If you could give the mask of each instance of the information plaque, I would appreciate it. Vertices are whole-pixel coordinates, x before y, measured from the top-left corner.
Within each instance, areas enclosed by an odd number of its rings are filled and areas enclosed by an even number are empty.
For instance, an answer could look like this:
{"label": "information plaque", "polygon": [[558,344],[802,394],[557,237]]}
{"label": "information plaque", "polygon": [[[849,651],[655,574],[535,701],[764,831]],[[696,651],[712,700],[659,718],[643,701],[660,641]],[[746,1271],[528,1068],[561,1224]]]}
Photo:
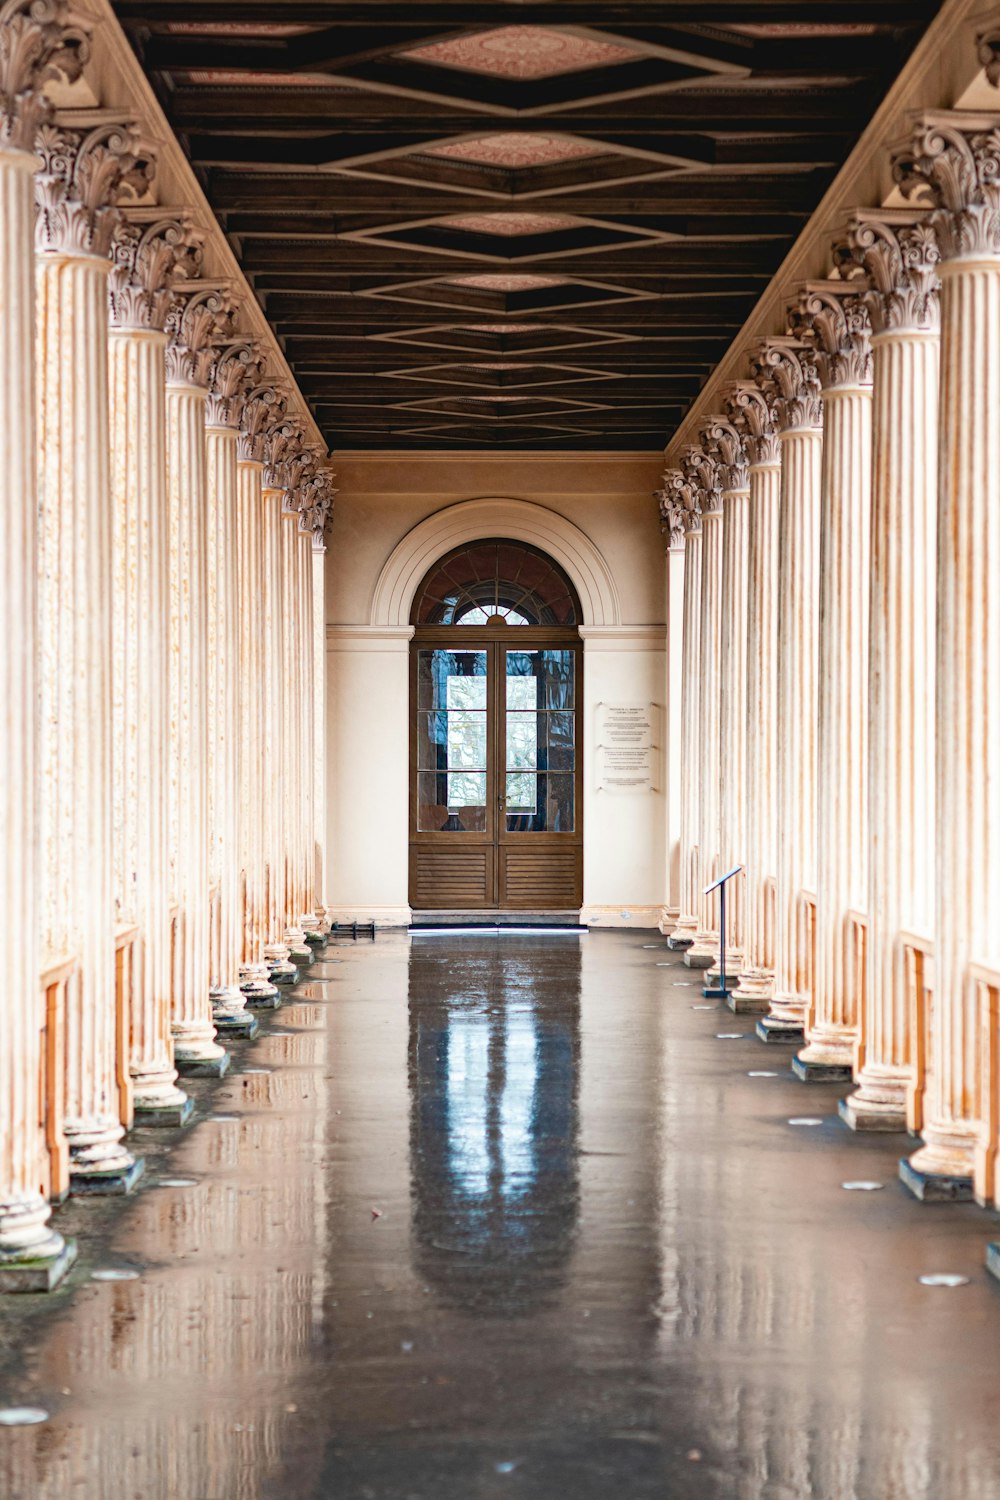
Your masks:
{"label": "information plaque", "polygon": [[597,784],[599,790],[616,793],[638,793],[653,792],[658,789],[656,772],[659,754],[657,726],[657,705],[650,703],[614,703],[602,702],[597,705]]}

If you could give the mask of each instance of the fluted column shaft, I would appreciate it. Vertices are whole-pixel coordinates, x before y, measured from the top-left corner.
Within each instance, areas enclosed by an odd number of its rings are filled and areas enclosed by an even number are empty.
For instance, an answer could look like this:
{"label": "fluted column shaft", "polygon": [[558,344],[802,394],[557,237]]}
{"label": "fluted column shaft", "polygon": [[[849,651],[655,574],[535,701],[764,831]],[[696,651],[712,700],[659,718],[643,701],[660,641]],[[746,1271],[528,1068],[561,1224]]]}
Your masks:
{"label": "fluted column shaft", "polygon": [[84,1175],[127,1172],[132,1160],[124,1148],[116,1070],[111,727],[111,614],[112,572],[109,456],[107,258],[80,253],[46,252],[38,257],[38,385],[41,540],[40,576],[41,676],[39,687],[42,731],[40,753],[43,945],[47,957],[74,956],[77,967],[68,990],[66,1037],[66,1131],[73,1173]]}
{"label": "fluted column shaft", "polygon": [[242,878],[242,941],[241,984],[248,995],[270,987],[264,949],[267,939],[266,878],[262,806],[265,794],[263,721],[267,708],[264,686],[265,662],[264,595],[265,580],[263,534],[262,463],[241,458],[237,460],[236,589],[238,688],[239,847]]}
{"label": "fluted column shaft", "polygon": [[294,973],[284,939],[285,923],[284,859],[285,817],[282,780],[283,738],[287,731],[282,704],[282,667],[283,597],[281,563],[281,516],[285,490],[265,485],[262,491],[263,559],[264,586],[259,606],[263,613],[263,685],[262,768],[264,795],[260,811],[266,881],[266,957],[273,973]]}
{"label": "fluted column shaft", "polygon": [[327,889],[326,872],[326,721],[327,708],[326,665],[325,577],[326,549],[320,534],[314,534],[312,540],[313,619],[312,627],[313,675],[312,701],[314,720],[314,796],[313,817],[315,850],[313,864],[315,883],[313,909],[323,931],[327,929],[325,902]]}
{"label": "fluted column shaft", "polygon": [[934,932],[934,663],[939,349],[937,331],[913,329],[885,333],[874,338],[873,479],[872,501],[868,775],[869,823],[867,982],[861,1033],[861,1064],[857,1089],[844,1106],[845,1117],[859,1128],[904,1129],[906,1120],[906,1090],[912,1076],[915,1038],[911,1037],[905,936],[914,935],[929,944]]}
{"label": "fluted column shaft", "polygon": [[301,923],[303,908],[302,872],[303,848],[301,818],[301,783],[305,746],[302,734],[301,703],[302,691],[300,649],[300,550],[298,542],[298,512],[288,498],[282,516],[280,543],[283,593],[282,668],[284,735],[283,755],[284,771],[285,835],[284,839],[286,940],[294,953],[306,953],[305,936]]}
{"label": "fluted column shaft", "polygon": [[781,494],[779,524],[777,763],[777,840],[778,924],[775,986],[770,1015],[779,1026],[802,1027],[809,999],[811,958],[801,904],[802,892],[814,892],[816,875],[816,802],[818,607],[819,562],[818,541],[823,435],[819,427],[795,427],[781,432]]}
{"label": "fluted column shaft", "polygon": [[300,523],[298,538],[300,591],[298,652],[300,657],[302,733],[301,823],[302,895],[299,920],[307,931],[316,929],[316,829],[315,806],[315,753],[316,742],[315,711],[316,703],[314,671],[316,653],[314,642],[315,618],[313,591],[314,573],[312,532]]}
{"label": "fluted column shaft", "polygon": [[42,1025],[38,947],[29,937],[37,927],[39,882],[35,797],[37,740],[36,720],[37,576],[36,496],[35,333],[33,158],[26,150],[0,149],[0,220],[4,227],[3,252],[0,256],[0,408],[5,414],[4,452],[5,492],[0,529],[0,697],[4,726],[0,755],[0,903],[10,934],[22,934],[16,969],[0,990],[0,1265],[25,1257],[58,1257],[63,1241],[49,1226],[50,1208],[39,1186],[49,1180],[40,1091]]}
{"label": "fluted column shaft", "polygon": [[743,966],[735,996],[739,1005],[765,1008],[774,986],[775,944],[773,883],[776,877],[777,851],[777,643],[780,499],[781,471],[779,462],[751,465],[747,545],[748,571],[746,705],[746,888]]}
{"label": "fluted column shaft", "polygon": [[667,836],[668,858],[666,904],[660,926],[664,934],[674,934],[682,911],[682,873],[683,863],[681,823],[684,794],[682,759],[683,693],[683,657],[684,651],[683,606],[685,559],[685,540],[683,530],[678,528],[676,534],[672,529],[666,559],[667,662]]}
{"label": "fluted column shaft", "polygon": [[[748,536],[749,516],[749,488],[723,490],[723,540],[721,626],[721,725],[722,769],[720,791],[721,874],[738,865],[746,866],[746,809],[748,788],[746,778],[746,686],[749,566]],[[745,937],[746,891],[744,880],[739,876],[729,883],[727,894],[727,949],[724,960],[727,974],[737,973],[742,963]]]}
{"label": "fluted column shaft", "polygon": [[172,1027],[177,1058],[186,1071],[219,1071],[225,1054],[217,1040],[213,1019],[210,914],[210,756],[209,719],[214,663],[210,648],[210,508],[208,484],[205,388],[173,380],[167,386],[168,434],[168,489],[170,522],[171,782],[170,792],[172,897],[177,909],[177,932],[172,991]]}
{"label": "fluted column shaft", "polygon": [[170,533],[166,481],[165,333],[152,329],[113,327],[109,338],[113,581],[113,656],[114,856],[115,902],[118,921],[138,926],[134,948],[129,1060],[136,1112],[183,1110],[187,1097],[177,1088],[171,1034],[171,964],[168,862],[169,608]]}
{"label": "fluted column shaft", "polygon": [[685,962],[694,967],[707,967],[718,953],[717,892],[705,897],[704,888],[720,874],[720,792],[722,759],[721,736],[721,662],[723,517],[718,495],[713,495],[702,513],[702,569],[699,656],[698,718],[700,739],[698,844],[699,848],[698,901],[698,929],[692,945],[685,956]]}
{"label": "fluted column shaft", "polygon": [[872,395],[870,384],[833,385],[823,391],[823,456],[820,524],[818,752],[816,878],[816,969],[803,1063],[850,1070],[859,1022],[859,964],[851,913],[864,914],[867,903],[867,721]]}
{"label": "fluted column shaft", "polygon": [[700,657],[702,566],[702,528],[700,515],[695,515],[686,529],[684,555],[682,674],[681,705],[681,814],[680,821],[681,911],[671,939],[679,945],[692,942],[697,932],[700,889],[698,883],[698,850],[700,771],[699,675]]}
{"label": "fluted column shaft", "polygon": [[973,964],[1000,969],[1000,777],[997,772],[1000,719],[1000,431],[995,415],[1000,408],[1000,255],[948,259],[941,262],[941,374],[938,512],[936,733],[936,853],[937,899],[934,1002],[924,1147],[911,1158],[911,1165],[922,1173],[965,1178],[971,1176],[978,1129],[980,1017]]}

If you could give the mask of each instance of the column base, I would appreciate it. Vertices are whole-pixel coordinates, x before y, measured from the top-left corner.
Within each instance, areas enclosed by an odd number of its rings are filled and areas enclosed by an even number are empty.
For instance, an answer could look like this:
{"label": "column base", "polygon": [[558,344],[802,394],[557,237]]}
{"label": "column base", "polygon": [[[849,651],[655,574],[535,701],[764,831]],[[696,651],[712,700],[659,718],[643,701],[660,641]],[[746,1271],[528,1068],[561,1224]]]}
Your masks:
{"label": "column base", "polygon": [[227,1038],[253,1040],[257,1035],[260,1028],[259,1020],[248,1010],[228,1015],[216,1015],[213,1020],[218,1034]]}
{"label": "column base", "polygon": [[799,1080],[805,1083],[833,1083],[850,1082],[853,1075],[852,1069],[849,1065],[819,1062],[796,1056],[791,1063],[791,1070]]}
{"label": "column base", "polygon": [[284,936],[284,944],[288,950],[290,961],[297,965],[304,967],[309,965],[313,961],[314,951],[308,942],[306,934],[300,926],[294,925],[286,929]]}
{"label": "column base", "polygon": [[685,954],[683,962],[690,969],[708,970],[716,963],[716,956],[713,952],[700,949],[694,944]]}
{"label": "column base", "polygon": [[841,1119],[852,1131],[859,1132],[902,1133],[907,1129],[905,1106],[894,1107],[863,1099],[860,1090],[838,1102],[838,1112]]}
{"label": "column base", "polygon": [[177,1089],[178,1101],[144,1101],[137,1098],[134,1102],[134,1122],[137,1127],[150,1128],[182,1127],[189,1122],[194,1110],[194,1100]]}
{"label": "column base", "polygon": [[129,1156],[127,1165],[111,1167],[107,1169],[91,1169],[75,1170],[71,1161],[69,1180],[71,1196],[123,1196],[131,1193],[144,1172],[144,1159]]}
{"label": "column base", "polygon": [[969,1176],[933,1173],[914,1166],[913,1159],[904,1157],[899,1161],[899,1177],[903,1184],[920,1202],[955,1202],[974,1201],[973,1177]]}
{"label": "column base", "polygon": [[797,1045],[804,1041],[804,1030],[801,1024],[784,1021],[769,1015],[764,1017],[756,1023],[755,1030],[758,1039],[768,1044]]}
{"label": "column base", "polygon": [[287,971],[283,970],[281,972],[271,971],[270,976],[272,983],[290,989],[300,982],[301,976],[300,970],[290,964]]}
{"label": "column base", "polygon": [[184,1075],[194,1077],[211,1077],[220,1078],[226,1074],[231,1064],[230,1056],[223,1048],[219,1047],[211,1054],[175,1058],[177,1067]]}
{"label": "column base", "polygon": [[21,1293],[38,1293],[52,1291],[62,1280],[77,1258],[77,1246],[74,1240],[63,1241],[61,1236],[53,1234],[52,1239],[59,1241],[61,1247],[55,1254],[47,1256],[31,1255],[27,1250],[21,1258],[0,1259],[0,1292]]}
{"label": "column base", "polygon": [[1000,1244],[992,1241],[987,1247],[985,1262],[986,1271],[1000,1281]]}
{"label": "column base", "polygon": [[282,1003],[282,998],[276,986],[272,984],[261,985],[257,983],[253,989],[247,989],[243,991],[246,1005],[254,1009],[279,1009]]}
{"label": "column base", "polygon": [[671,951],[684,952],[692,946],[693,938],[669,934],[666,939],[666,945]]}
{"label": "column base", "polygon": [[766,1015],[769,1009],[769,998],[757,995],[748,994],[738,989],[730,994],[727,1004],[734,1014],[743,1015]]}

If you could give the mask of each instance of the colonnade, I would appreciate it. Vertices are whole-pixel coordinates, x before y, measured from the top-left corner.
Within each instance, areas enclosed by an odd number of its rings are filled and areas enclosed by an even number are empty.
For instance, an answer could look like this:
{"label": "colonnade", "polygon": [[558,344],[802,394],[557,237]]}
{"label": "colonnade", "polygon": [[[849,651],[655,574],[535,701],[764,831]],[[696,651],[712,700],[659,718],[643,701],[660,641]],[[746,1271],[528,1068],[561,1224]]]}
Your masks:
{"label": "colonnade", "polygon": [[722,407],[667,473],[659,500],[672,551],[683,551],[681,910],[668,938],[693,967],[714,962],[720,949],[715,909],[698,908],[699,894],[723,866],[745,866],[728,964],[739,968],[732,1009],[761,1012],[757,1032],[764,1042],[794,1044],[797,1076],[846,1083],[840,1114],[853,1130],[911,1130],[923,1142],[901,1165],[902,1178],[918,1197],[970,1197],[996,1204],[1000,1082],[996,1042],[1000,1003],[1000,525],[1000,367],[996,355],[1000,310],[1000,114],[952,110],[922,114],[892,165],[900,203],[850,212],[837,236],[827,278],[789,289],[785,330],[746,349],[747,378],[724,390]]}
{"label": "colonnade", "polygon": [[236,287],[204,275],[205,236],[187,209],[155,202],[156,160],[137,120],[102,107],[55,111],[43,93],[47,79],[79,77],[90,40],[62,0],[7,0],[0,8],[0,396],[5,414],[5,494],[0,552],[0,697],[4,716],[0,904],[19,955],[0,1000],[0,1290],[51,1287],[74,1253],[50,1224],[51,1205],[66,1193],[127,1192],[142,1170],[127,1134],[132,1124],[182,1125],[192,1110],[182,1076],[226,1071],[225,1037],[254,1032],[253,1006],[277,1004],[277,984],[308,962],[326,921],[319,903],[321,680],[323,541],[335,491],[295,393],[271,373],[272,351],[243,331]]}

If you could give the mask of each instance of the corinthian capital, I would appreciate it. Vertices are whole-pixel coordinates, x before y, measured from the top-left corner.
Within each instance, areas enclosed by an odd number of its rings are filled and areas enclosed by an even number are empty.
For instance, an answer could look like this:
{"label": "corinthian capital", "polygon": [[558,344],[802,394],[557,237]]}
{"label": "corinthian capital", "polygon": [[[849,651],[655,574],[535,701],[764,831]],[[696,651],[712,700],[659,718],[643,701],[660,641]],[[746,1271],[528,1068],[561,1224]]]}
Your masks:
{"label": "corinthian capital", "polygon": [[121,204],[142,199],[149,187],[155,170],[150,151],[141,140],[134,121],[106,119],[89,130],[70,128],[57,124],[43,124],[37,135],[36,148],[42,159],[42,169],[36,176],[36,248],[41,252],[108,257],[114,233],[119,222]]}
{"label": "corinthian capital", "polygon": [[109,307],[112,326],[120,329],[164,330],[171,306],[171,294],[175,284],[196,278],[200,267],[203,235],[195,231],[186,217],[165,217],[160,210],[136,211],[117,225],[112,245],[112,267],[109,279]]}
{"label": "corinthian capital", "polygon": [[235,305],[227,287],[193,280],[182,280],[172,288],[165,326],[169,339],[166,354],[166,377],[170,384],[208,387],[219,344],[232,344],[235,338]]}
{"label": "corinthian capital", "polygon": [[89,52],[89,32],[85,22],[72,14],[65,0],[5,0],[0,6],[0,146],[26,152],[33,152],[37,131],[52,113],[51,107],[41,90],[50,78],[61,77],[71,82],[79,77]]}
{"label": "corinthian capital", "polygon": [[297,487],[300,478],[310,461],[309,455],[305,449],[305,440],[301,425],[292,417],[281,413],[276,420],[269,424],[265,431],[263,484],[266,489],[292,491]]}
{"label": "corinthian capital", "polygon": [[996,115],[954,110],[926,112],[916,123],[911,145],[894,156],[893,173],[905,198],[920,197],[930,200],[933,209],[930,219],[938,239],[942,260],[1000,256],[1000,133]]}
{"label": "corinthian capital", "polygon": [[238,458],[244,462],[266,463],[268,429],[283,416],[285,409],[285,396],[274,384],[262,383],[246,389],[243,400],[238,437]]}
{"label": "corinthian capital", "polygon": [[775,465],[780,461],[780,452],[774,408],[775,396],[769,381],[764,389],[749,381],[738,381],[728,388],[727,403],[732,420],[738,421],[743,431],[748,461],[752,466]]}
{"label": "corinthian capital", "polygon": [[785,432],[819,428],[823,424],[819,382],[813,355],[807,346],[795,337],[784,335],[765,338],[752,352],[750,358],[751,369],[755,382],[761,390],[772,395],[778,431]]}
{"label": "corinthian capital", "polygon": [[936,331],[940,320],[938,263],[940,252],[934,228],[924,214],[915,211],[885,208],[856,210],[848,220],[843,252],[865,271],[869,288],[862,294],[875,333],[903,331]]}
{"label": "corinthian capital", "polygon": [[300,531],[313,533],[321,538],[326,531],[332,516],[334,499],[338,491],[334,483],[333,470],[321,467],[314,467],[301,479],[296,495],[300,517],[299,525]]}
{"label": "corinthian capital", "polygon": [[702,515],[722,514],[722,484],[717,458],[702,445],[687,445],[681,452],[681,465],[684,477],[696,496],[699,509]]}
{"label": "corinthian capital", "polygon": [[216,350],[210,373],[210,385],[206,416],[207,426],[238,428],[241,420],[243,402],[247,392],[260,382],[263,358],[256,343],[249,340],[238,340],[223,345]]}
{"label": "corinthian capital", "polygon": [[823,389],[872,384],[871,328],[868,313],[858,286],[847,279],[805,284],[789,313],[791,331],[814,351],[817,372]]}
{"label": "corinthian capital", "polygon": [[664,472],[662,486],[655,494],[659,507],[661,522],[661,530],[668,535],[668,546],[670,550],[683,548],[685,539],[685,523],[687,510],[684,497],[686,483],[683,473],[676,469],[669,469]]}
{"label": "corinthian capital", "polygon": [[701,426],[702,445],[716,463],[720,488],[723,493],[745,491],[749,486],[748,465],[744,435],[738,424],[725,415],[710,416]]}

